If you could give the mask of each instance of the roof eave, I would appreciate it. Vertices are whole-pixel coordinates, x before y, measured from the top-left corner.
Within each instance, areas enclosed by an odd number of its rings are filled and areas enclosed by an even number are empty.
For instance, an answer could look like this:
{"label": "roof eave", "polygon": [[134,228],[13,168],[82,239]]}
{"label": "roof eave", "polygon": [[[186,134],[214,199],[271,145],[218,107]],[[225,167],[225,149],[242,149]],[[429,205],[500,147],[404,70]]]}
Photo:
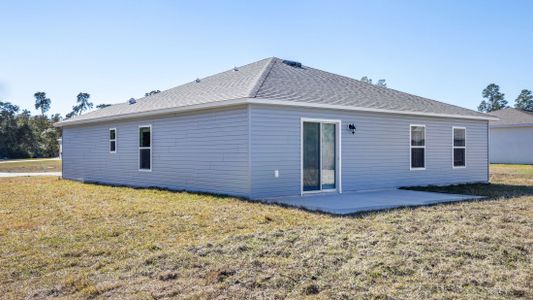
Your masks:
{"label": "roof eave", "polygon": [[520,123],[516,124],[490,124],[489,127],[492,128],[503,128],[520,127],[533,127],[533,123]]}
{"label": "roof eave", "polygon": [[137,118],[157,116],[161,115],[206,109],[207,109],[231,106],[235,105],[246,104],[248,98],[242,98],[238,99],[233,99],[206,103],[172,108],[168,108],[148,111],[144,112],[139,112],[115,115],[96,118],[76,120],[77,119],[63,121],[54,123],[54,127],[62,127],[76,125],[95,123],[104,122]]}
{"label": "roof eave", "polygon": [[336,105],[316,103],[300,102],[280,100],[275,100],[260,98],[252,98],[248,103],[255,104],[260,104],[275,105],[288,106],[303,107],[316,108],[340,110],[357,111],[380,113],[408,115],[421,116],[465,119],[495,121],[500,120],[493,116],[471,116],[451,114],[431,113],[424,112],[404,111],[390,110],[373,108],[369,108],[352,106]]}
{"label": "roof eave", "polygon": [[492,116],[471,116],[451,114],[431,113],[423,112],[401,111],[350,106],[314,103],[267,99],[263,98],[240,98],[194,105],[185,106],[168,109],[162,109],[143,112],[124,114],[97,118],[76,120],[68,120],[55,123],[54,127],[61,127],[93,123],[146,117],[190,111],[217,108],[245,104],[259,104],[279,106],[301,107],[340,110],[357,111],[381,113],[420,116],[463,119],[495,121],[500,120]]}

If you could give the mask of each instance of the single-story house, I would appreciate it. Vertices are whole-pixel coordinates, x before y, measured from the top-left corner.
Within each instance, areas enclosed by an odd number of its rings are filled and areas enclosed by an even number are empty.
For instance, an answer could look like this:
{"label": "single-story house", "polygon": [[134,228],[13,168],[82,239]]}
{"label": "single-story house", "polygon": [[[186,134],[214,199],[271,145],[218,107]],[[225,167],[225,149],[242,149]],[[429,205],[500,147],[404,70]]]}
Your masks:
{"label": "single-story house", "polygon": [[298,62],[271,57],[204,78],[143,98],[114,105],[57,123],[63,130],[63,178],[75,180],[144,187],[153,186],[174,189],[235,195],[253,199],[313,193],[329,193],[421,185],[439,185],[488,181],[488,123],[493,117],[482,113],[363,82],[306,66]]}
{"label": "single-story house", "polygon": [[524,111],[512,108],[506,108],[496,111],[490,113],[500,119],[490,121],[489,151],[490,163],[496,163],[523,164],[533,164],[533,112]]}

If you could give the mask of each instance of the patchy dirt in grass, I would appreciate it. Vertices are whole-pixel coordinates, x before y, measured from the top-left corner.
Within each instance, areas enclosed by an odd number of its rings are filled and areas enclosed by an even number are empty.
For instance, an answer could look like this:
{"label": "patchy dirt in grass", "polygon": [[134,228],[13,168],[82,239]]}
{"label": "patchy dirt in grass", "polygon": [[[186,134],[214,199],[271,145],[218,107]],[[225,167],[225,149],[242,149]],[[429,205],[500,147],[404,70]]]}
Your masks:
{"label": "patchy dirt in grass", "polygon": [[522,183],[454,187],[458,190],[490,194],[493,200],[469,202],[367,214],[356,217],[334,217],[228,198],[185,193],[100,186],[47,178],[0,178],[0,294],[7,298],[75,298],[167,299],[172,298],[200,299],[250,298],[267,299],[295,298],[336,299],[365,298],[372,299],[486,299],[532,298],[533,208],[533,187]]}

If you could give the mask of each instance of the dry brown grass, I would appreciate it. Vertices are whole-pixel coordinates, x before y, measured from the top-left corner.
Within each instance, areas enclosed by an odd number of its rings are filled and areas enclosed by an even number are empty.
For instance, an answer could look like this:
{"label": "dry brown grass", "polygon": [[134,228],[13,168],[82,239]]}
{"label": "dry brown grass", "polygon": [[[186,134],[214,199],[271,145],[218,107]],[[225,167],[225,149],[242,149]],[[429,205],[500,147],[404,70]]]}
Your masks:
{"label": "dry brown grass", "polygon": [[490,166],[491,174],[491,182],[510,183],[528,185],[533,185],[533,165],[516,165],[498,164],[494,164]]}
{"label": "dry brown grass", "polygon": [[15,173],[29,173],[52,172],[61,172],[61,160],[41,159],[32,159],[34,160],[14,161],[0,161],[0,172]]}
{"label": "dry brown grass", "polygon": [[465,191],[483,190],[492,196],[494,200],[405,209],[342,218],[238,200],[233,198],[145,189],[141,190],[84,184],[51,178],[15,178],[0,180],[0,298],[105,298],[140,299],[179,298],[195,299],[214,298],[367,298],[384,299],[388,296],[398,299],[487,299],[532,298],[533,204],[533,185],[515,183],[461,188]]}

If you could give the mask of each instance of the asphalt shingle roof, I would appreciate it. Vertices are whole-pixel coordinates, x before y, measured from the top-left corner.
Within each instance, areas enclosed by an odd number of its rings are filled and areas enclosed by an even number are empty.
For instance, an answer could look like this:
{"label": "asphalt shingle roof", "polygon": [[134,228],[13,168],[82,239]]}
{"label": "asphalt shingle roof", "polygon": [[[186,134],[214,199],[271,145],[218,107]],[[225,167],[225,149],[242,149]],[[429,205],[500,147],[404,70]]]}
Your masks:
{"label": "asphalt shingle roof", "polygon": [[490,114],[499,118],[499,121],[490,121],[490,125],[494,125],[498,126],[503,125],[516,125],[533,124],[533,112],[524,111],[512,108],[505,108],[500,110],[491,112]]}
{"label": "asphalt shingle roof", "polygon": [[132,116],[136,114],[169,109],[236,99],[252,98],[270,100],[278,100],[299,103],[322,104],[401,112],[426,113],[449,115],[455,115],[459,117],[489,117],[488,115],[460,107],[413,95],[388,88],[379,87],[354,79],[305,66],[291,66],[281,59],[273,57],[261,60],[247,65],[211,76],[166,90],[154,95],[138,99],[135,104],[129,105],[127,101],[81,115],[60,123],[60,125],[67,125],[73,123],[95,121],[109,117]]}

